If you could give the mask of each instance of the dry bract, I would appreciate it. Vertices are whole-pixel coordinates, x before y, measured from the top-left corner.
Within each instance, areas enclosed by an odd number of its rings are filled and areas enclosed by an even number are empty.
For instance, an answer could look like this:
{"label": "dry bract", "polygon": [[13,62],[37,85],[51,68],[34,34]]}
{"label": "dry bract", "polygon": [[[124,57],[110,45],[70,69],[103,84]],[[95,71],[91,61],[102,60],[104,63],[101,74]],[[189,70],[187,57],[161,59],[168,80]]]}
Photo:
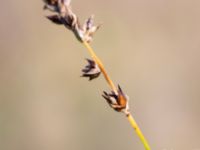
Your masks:
{"label": "dry bract", "polygon": [[111,91],[111,93],[108,93],[104,91],[103,95],[102,95],[106,100],[110,106],[110,107],[119,112],[124,112],[125,114],[129,114],[128,96],[124,94],[124,93],[120,87],[118,84],[118,90],[116,94],[114,91]]}
{"label": "dry bract", "polygon": [[47,9],[55,13],[57,13],[46,17],[54,23],[62,25],[62,24],[67,28],[73,32],[77,39],[81,42],[85,41],[89,43],[90,42],[92,41],[94,33],[99,29],[100,25],[95,26],[93,23],[93,16],[87,19],[83,25],[81,25],[76,14],[73,13],[70,4],[70,0],[43,0],[45,3],[44,9]]}
{"label": "dry bract", "polygon": [[83,75],[82,73],[82,77],[88,77],[89,79],[89,81],[96,78],[100,75],[101,72],[98,66],[93,60],[89,59],[87,59],[88,65],[87,64],[83,70],[82,68]]}

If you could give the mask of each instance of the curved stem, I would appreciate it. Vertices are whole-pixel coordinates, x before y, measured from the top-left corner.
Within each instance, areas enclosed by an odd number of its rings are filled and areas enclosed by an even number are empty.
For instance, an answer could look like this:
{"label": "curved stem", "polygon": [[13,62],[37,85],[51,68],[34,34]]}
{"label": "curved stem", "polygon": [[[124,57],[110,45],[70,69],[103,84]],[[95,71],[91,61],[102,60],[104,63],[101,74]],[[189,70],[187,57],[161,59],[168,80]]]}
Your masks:
{"label": "curved stem", "polygon": [[142,132],[136,122],[131,114],[129,113],[127,116],[127,118],[131,125],[134,129],[136,133],[142,142],[146,150],[151,150],[151,149],[149,145]]}

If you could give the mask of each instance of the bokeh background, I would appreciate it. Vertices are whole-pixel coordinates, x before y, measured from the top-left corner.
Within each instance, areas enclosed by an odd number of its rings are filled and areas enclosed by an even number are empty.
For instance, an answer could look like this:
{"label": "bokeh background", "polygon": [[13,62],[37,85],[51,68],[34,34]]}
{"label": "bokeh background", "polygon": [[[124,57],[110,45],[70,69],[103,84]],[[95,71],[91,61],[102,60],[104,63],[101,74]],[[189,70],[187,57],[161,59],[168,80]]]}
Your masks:
{"label": "bokeh background", "polygon": [[[89,57],[87,51],[75,38],[73,34],[62,26],[54,25],[43,17],[49,13],[42,10],[43,2],[39,0],[35,1],[18,0],[1,2],[0,16],[1,20],[0,27],[0,150],[110,150],[144,150],[143,146],[124,116],[111,110],[101,95],[103,90],[110,91],[102,76],[97,80],[89,82],[84,78],[80,78],[81,70],[86,64],[85,58]],[[200,144],[200,68],[200,0],[127,0],[123,1],[109,0],[90,0],[84,1],[72,0],[73,9],[79,17],[82,23],[90,14],[95,14],[97,23],[103,23],[102,27],[96,34],[92,45],[97,53],[104,63],[109,73],[116,84],[120,84],[125,92],[129,95],[131,111],[154,150],[200,150]]]}

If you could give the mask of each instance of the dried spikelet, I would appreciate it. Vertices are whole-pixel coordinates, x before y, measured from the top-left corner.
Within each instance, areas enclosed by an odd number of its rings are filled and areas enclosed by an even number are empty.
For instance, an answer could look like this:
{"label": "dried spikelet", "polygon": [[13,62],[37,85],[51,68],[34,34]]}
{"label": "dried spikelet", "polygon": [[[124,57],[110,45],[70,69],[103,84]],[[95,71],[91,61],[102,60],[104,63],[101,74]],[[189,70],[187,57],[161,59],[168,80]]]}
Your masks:
{"label": "dried spikelet", "polygon": [[70,5],[71,0],[43,0],[45,3],[44,9],[47,9],[57,14],[52,15],[46,17],[54,23],[60,25],[64,25],[67,29],[71,30],[79,41],[81,42],[85,41],[89,43],[90,42],[92,41],[94,33],[99,29],[100,25],[95,26],[93,23],[93,16],[89,17],[81,27],[81,25],[79,21],[77,16],[73,12]]}
{"label": "dried spikelet", "polygon": [[82,68],[83,75],[82,73],[82,77],[88,77],[89,78],[89,82],[90,81],[98,77],[101,73],[101,72],[98,66],[95,62],[96,61],[94,61],[90,59],[86,59],[88,63],[88,66],[87,64],[83,70]]}
{"label": "dried spikelet", "polygon": [[129,114],[129,108],[128,99],[129,99],[127,95],[126,96],[119,85],[118,84],[118,89],[117,93],[113,91],[110,92],[112,93],[108,93],[104,91],[103,95],[102,95],[106,100],[112,109],[113,108],[115,111],[120,112],[124,112],[125,114]]}

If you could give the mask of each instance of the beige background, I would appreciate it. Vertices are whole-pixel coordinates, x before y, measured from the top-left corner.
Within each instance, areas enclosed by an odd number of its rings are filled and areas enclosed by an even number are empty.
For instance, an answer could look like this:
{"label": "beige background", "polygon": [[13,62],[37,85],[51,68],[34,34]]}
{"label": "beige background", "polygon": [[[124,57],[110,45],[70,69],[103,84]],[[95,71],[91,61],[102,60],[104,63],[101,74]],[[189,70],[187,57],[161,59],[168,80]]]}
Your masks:
{"label": "beige background", "polygon": [[[84,59],[90,57],[82,45],[78,43],[70,31],[61,26],[54,25],[44,17],[47,13],[42,11],[43,1],[28,1],[24,0],[12,1],[1,1],[0,17],[1,21],[0,26],[0,150],[7,150],[135,150],[143,150],[143,147],[124,116],[111,110],[101,96],[103,90],[110,91],[102,77],[91,82],[79,77],[82,69],[86,63]],[[130,98],[131,111],[150,143],[153,150],[200,150],[200,112],[199,108],[200,100],[200,0],[127,0],[123,1],[109,0],[72,0],[74,10],[82,21],[93,13],[96,17],[96,22],[103,22],[103,26],[96,34],[92,45],[99,56],[102,60],[115,83],[119,83]]]}

